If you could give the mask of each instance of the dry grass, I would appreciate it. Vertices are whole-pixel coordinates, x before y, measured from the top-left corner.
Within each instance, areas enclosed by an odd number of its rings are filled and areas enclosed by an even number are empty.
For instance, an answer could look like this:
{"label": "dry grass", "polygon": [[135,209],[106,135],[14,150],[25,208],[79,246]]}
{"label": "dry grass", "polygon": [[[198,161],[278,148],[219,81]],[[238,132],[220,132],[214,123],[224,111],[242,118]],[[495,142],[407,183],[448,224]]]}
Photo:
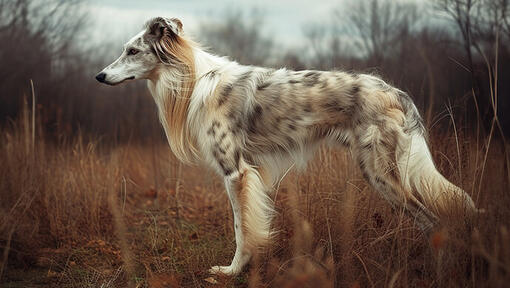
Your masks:
{"label": "dry grass", "polygon": [[474,223],[463,223],[463,219],[446,223],[429,238],[421,234],[402,211],[392,211],[363,180],[347,152],[322,149],[304,174],[290,174],[274,194],[278,215],[273,227],[279,232],[272,245],[260,253],[246,272],[233,279],[209,278],[206,272],[210,266],[229,263],[234,251],[232,216],[220,179],[209,171],[179,165],[165,145],[127,145],[109,148],[79,138],[70,142],[50,143],[35,132],[29,113],[25,112],[11,127],[2,129],[0,144],[0,211],[1,283],[6,287],[178,287],[182,286],[313,287],[503,287],[510,279],[510,241],[507,228],[510,223],[510,195],[504,145],[494,137],[487,153],[483,147],[487,140],[469,136],[460,130],[434,134],[431,140],[433,154],[440,171],[467,190],[486,212]]}

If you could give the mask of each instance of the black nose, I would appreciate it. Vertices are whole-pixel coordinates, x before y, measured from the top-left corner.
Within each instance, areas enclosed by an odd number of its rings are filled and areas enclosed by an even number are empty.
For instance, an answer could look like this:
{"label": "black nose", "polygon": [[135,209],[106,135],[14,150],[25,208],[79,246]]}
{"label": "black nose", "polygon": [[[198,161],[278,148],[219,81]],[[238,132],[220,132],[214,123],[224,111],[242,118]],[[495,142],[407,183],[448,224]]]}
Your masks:
{"label": "black nose", "polygon": [[100,73],[94,78],[98,79],[96,80],[102,83],[104,83],[105,82],[106,74],[102,72]]}

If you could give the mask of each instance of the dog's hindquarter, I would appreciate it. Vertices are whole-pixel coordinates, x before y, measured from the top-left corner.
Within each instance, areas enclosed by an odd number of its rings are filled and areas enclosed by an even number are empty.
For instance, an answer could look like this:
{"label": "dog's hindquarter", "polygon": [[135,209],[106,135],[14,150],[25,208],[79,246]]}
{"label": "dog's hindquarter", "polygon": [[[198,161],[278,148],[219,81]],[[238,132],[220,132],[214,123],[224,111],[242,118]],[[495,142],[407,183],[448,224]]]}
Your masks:
{"label": "dog's hindquarter", "polygon": [[466,192],[451,183],[437,171],[428,147],[425,136],[425,130],[420,114],[410,97],[405,93],[387,84],[379,78],[368,75],[358,75],[358,83],[360,87],[358,106],[358,112],[354,115],[353,138],[355,143],[352,148],[365,178],[385,199],[395,206],[402,207],[414,217],[421,228],[426,231],[453,212],[464,211],[471,213],[476,210],[472,200]]}

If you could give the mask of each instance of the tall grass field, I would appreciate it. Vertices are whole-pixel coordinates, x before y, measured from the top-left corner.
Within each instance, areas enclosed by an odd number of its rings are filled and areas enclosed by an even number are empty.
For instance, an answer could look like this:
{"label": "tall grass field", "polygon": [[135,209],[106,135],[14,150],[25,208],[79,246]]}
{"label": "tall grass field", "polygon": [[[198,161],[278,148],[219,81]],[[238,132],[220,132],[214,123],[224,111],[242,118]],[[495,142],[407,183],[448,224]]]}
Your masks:
{"label": "tall grass field", "polygon": [[233,278],[207,275],[209,266],[229,263],[235,249],[232,212],[220,178],[211,171],[181,164],[174,158],[165,143],[104,145],[97,139],[47,140],[30,108],[25,107],[19,119],[2,128],[0,135],[0,274],[2,287],[507,287],[510,280],[510,197],[508,164],[503,141],[490,135],[483,137],[465,129],[452,116],[450,128],[441,133],[431,127],[429,137],[432,153],[439,170],[449,179],[466,190],[484,212],[472,222],[463,217],[446,221],[430,235],[424,235],[402,211],[393,210],[366,184],[348,151],[321,148],[306,170],[299,173],[291,172],[275,187],[272,195],[277,211],[274,228],[277,233],[271,245],[262,249],[243,273]]}

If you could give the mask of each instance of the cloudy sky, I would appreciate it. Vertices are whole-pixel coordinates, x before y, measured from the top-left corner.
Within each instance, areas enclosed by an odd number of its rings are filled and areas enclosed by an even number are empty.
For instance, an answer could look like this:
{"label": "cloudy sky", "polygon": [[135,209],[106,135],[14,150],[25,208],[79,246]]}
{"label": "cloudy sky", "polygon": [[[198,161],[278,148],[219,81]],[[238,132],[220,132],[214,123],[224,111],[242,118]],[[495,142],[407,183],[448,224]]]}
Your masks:
{"label": "cloudy sky", "polygon": [[148,1],[130,0],[90,0],[89,5],[91,12],[91,22],[95,27],[94,39],[98,42],[106,38],[115,41],[123,41],[140,30],[144,22],[150,17],[161,16],[175,17],[182,20],[185,30],[192,35],[196,33],[197,29],[201,23],[205,23],[209,21],[220,20],[225,11],[229,9],[234,9],[248,12],[255,8],[260,9],[263,13],[265,22],[264,30],[272,34],[276,39],[291,45],[300,43],[302,39],[302,26],[308,23],[328,20],[333,10],[341,6],[342,0],[259,0],[255,1],[241,0],[234,1],[228,0],[201,1],[197,0],[152,0]]}

